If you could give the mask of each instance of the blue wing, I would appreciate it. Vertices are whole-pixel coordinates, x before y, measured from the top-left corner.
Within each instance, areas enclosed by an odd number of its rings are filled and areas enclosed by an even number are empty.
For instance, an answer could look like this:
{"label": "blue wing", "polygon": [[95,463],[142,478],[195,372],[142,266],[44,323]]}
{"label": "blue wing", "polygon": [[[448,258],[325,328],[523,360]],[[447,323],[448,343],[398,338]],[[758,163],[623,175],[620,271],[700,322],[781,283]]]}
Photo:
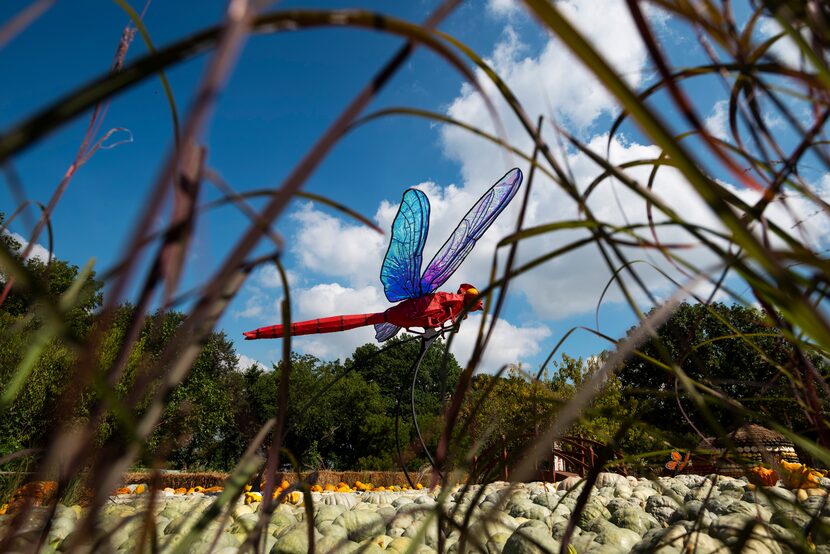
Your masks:
{"label": "blue wing", "polygon": [[433,292],[446,282],[473,248],[476,242],[495,220],[515,195],[522,181],[522,173],[517,167],[506,174],[482,196],[461,221],[455,230],[432,260],[424,272],[420,285],[421,295]]}
{"label": "blue wing", "polygon": [[387,322],[383,323],[375,324],[374,328],[376,332],[375,339],[379,342],[383,342],[395,336],[401,328],[398,326]]}
{"label": "blue wing", "polygon": [[380,277],[387,299],[391,302],[397,302],[402,300],[421,296],[420,272],[422,263],[422,253],[428,231],[430,206],[426,195],[418,189],[409,189],[404,193],[400,207],[392,225],[392,234],[387,252],[382,265]]}

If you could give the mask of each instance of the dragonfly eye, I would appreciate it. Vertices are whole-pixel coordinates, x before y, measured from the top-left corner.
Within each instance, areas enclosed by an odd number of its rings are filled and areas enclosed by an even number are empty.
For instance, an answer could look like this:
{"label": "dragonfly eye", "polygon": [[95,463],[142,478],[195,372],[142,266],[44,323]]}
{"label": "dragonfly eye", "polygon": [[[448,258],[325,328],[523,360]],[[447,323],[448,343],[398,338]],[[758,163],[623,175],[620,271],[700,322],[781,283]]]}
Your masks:
{"label": "dragonfly eye", "polygon": [[459,292],[464,294],[464,301],[465,305],[469,310],[476,311],[483,308],[481,299],[479,297],[479,291],[474,287],[470,285],[463,285]]}

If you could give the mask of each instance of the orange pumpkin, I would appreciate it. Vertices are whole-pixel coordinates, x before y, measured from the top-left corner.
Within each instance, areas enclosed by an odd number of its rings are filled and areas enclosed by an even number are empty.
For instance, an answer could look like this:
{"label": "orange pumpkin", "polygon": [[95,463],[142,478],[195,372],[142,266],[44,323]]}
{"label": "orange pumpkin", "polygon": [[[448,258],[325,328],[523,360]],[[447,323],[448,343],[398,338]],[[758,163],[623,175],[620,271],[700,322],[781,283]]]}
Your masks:
{"label": "orange pumpkin", "polygon": [[779,477],[776,471],[770,468],[765,468],[761,466],[756,466],[748,470],[747,477],[750,483],[760,486],[775,486],[779,478]]}
{"label": "orange pumpkin", "polygon": [[819,488],[821,479],[824,477],[823,473],[815,469],[802,464],[781,461],[780,466],[782,475],[781,475],[786,487],[793,489],[802,489]]}

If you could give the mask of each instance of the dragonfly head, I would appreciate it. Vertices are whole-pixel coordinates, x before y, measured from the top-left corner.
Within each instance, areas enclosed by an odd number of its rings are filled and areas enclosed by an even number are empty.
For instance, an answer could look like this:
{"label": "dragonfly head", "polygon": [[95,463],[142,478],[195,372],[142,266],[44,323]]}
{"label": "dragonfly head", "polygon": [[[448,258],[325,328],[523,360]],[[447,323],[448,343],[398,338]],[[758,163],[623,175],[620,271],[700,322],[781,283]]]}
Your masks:
{"label": "dragonfly head", "polygon": [[458,294],[464,294],[464,305],[471,311],[477,311],[483,309],[482,301],[478,290],[472,285],[464,283],[458,288]]}

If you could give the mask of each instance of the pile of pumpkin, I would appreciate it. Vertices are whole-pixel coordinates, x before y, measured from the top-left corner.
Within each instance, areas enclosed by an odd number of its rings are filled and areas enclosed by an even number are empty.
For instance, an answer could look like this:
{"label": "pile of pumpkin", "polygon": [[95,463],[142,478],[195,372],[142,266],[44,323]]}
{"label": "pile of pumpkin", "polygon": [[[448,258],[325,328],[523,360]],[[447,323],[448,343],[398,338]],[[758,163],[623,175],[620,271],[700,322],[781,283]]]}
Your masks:
{"label": "pile of pumpkin", "polygon": [[[197,493],[203,493],[205,494],[223,492],[223,487],[216,486],[207,488],[197,486],[188,488],[183,487],[177,488],[167,487],[163,489],[163,492],[173,494],[181,495]],[[123,487],[116,489],[113,493],[113,495],[135,494],[142,494],[148,490],[145,484],[140,484],[132,488],[128,487]]]}
{"label": "pile of pumpkin", "polygon": [[784,461],[780,461],[775,468],[759,466],[748,469],[747,478],[751,484],[758,486],[776,486],[780,479],[784,488],[801,491],[808,495],[807,490],[824,491],[821,480],[827,476],[827,471],[823,471],[801,464]]}
{"label": "pile of pumpkin", "polygon": [[52,501],[57,491],[57,483],[54,481],[34,481],[25,484],[16,490],[8,503],[0,505],[0,515],[15,511],[28,502],[35,506],[40,506],[45,505]]}
{"label": "pile of pumpkin", "polygon": [[[310,487],[310,492],[316,493],[331,492],[344,493],[367,492],[400,492],[416,490],[423,490],[424,486],[420,483],[417,483],[414,488],[407,486],[400,486],[394,485],[386,487],[383,486],[375,487],[370,483],[363,483],[360,481],[356,481],[353,487],[342,481],[336,485],[330,484],[323,486],[316,484]],[[273,493],[273,498],[276,499],[281,496],[283,502],[294,504],[299,504],[302,498],[302,493],[298,491],[283,492],[291,486],[287,480],[283,480],[275,489]],[[251,486],[247,484],[245,492],[245,504],[251,504],[255,502],[261,502],[263,493],[251,491]]]}

